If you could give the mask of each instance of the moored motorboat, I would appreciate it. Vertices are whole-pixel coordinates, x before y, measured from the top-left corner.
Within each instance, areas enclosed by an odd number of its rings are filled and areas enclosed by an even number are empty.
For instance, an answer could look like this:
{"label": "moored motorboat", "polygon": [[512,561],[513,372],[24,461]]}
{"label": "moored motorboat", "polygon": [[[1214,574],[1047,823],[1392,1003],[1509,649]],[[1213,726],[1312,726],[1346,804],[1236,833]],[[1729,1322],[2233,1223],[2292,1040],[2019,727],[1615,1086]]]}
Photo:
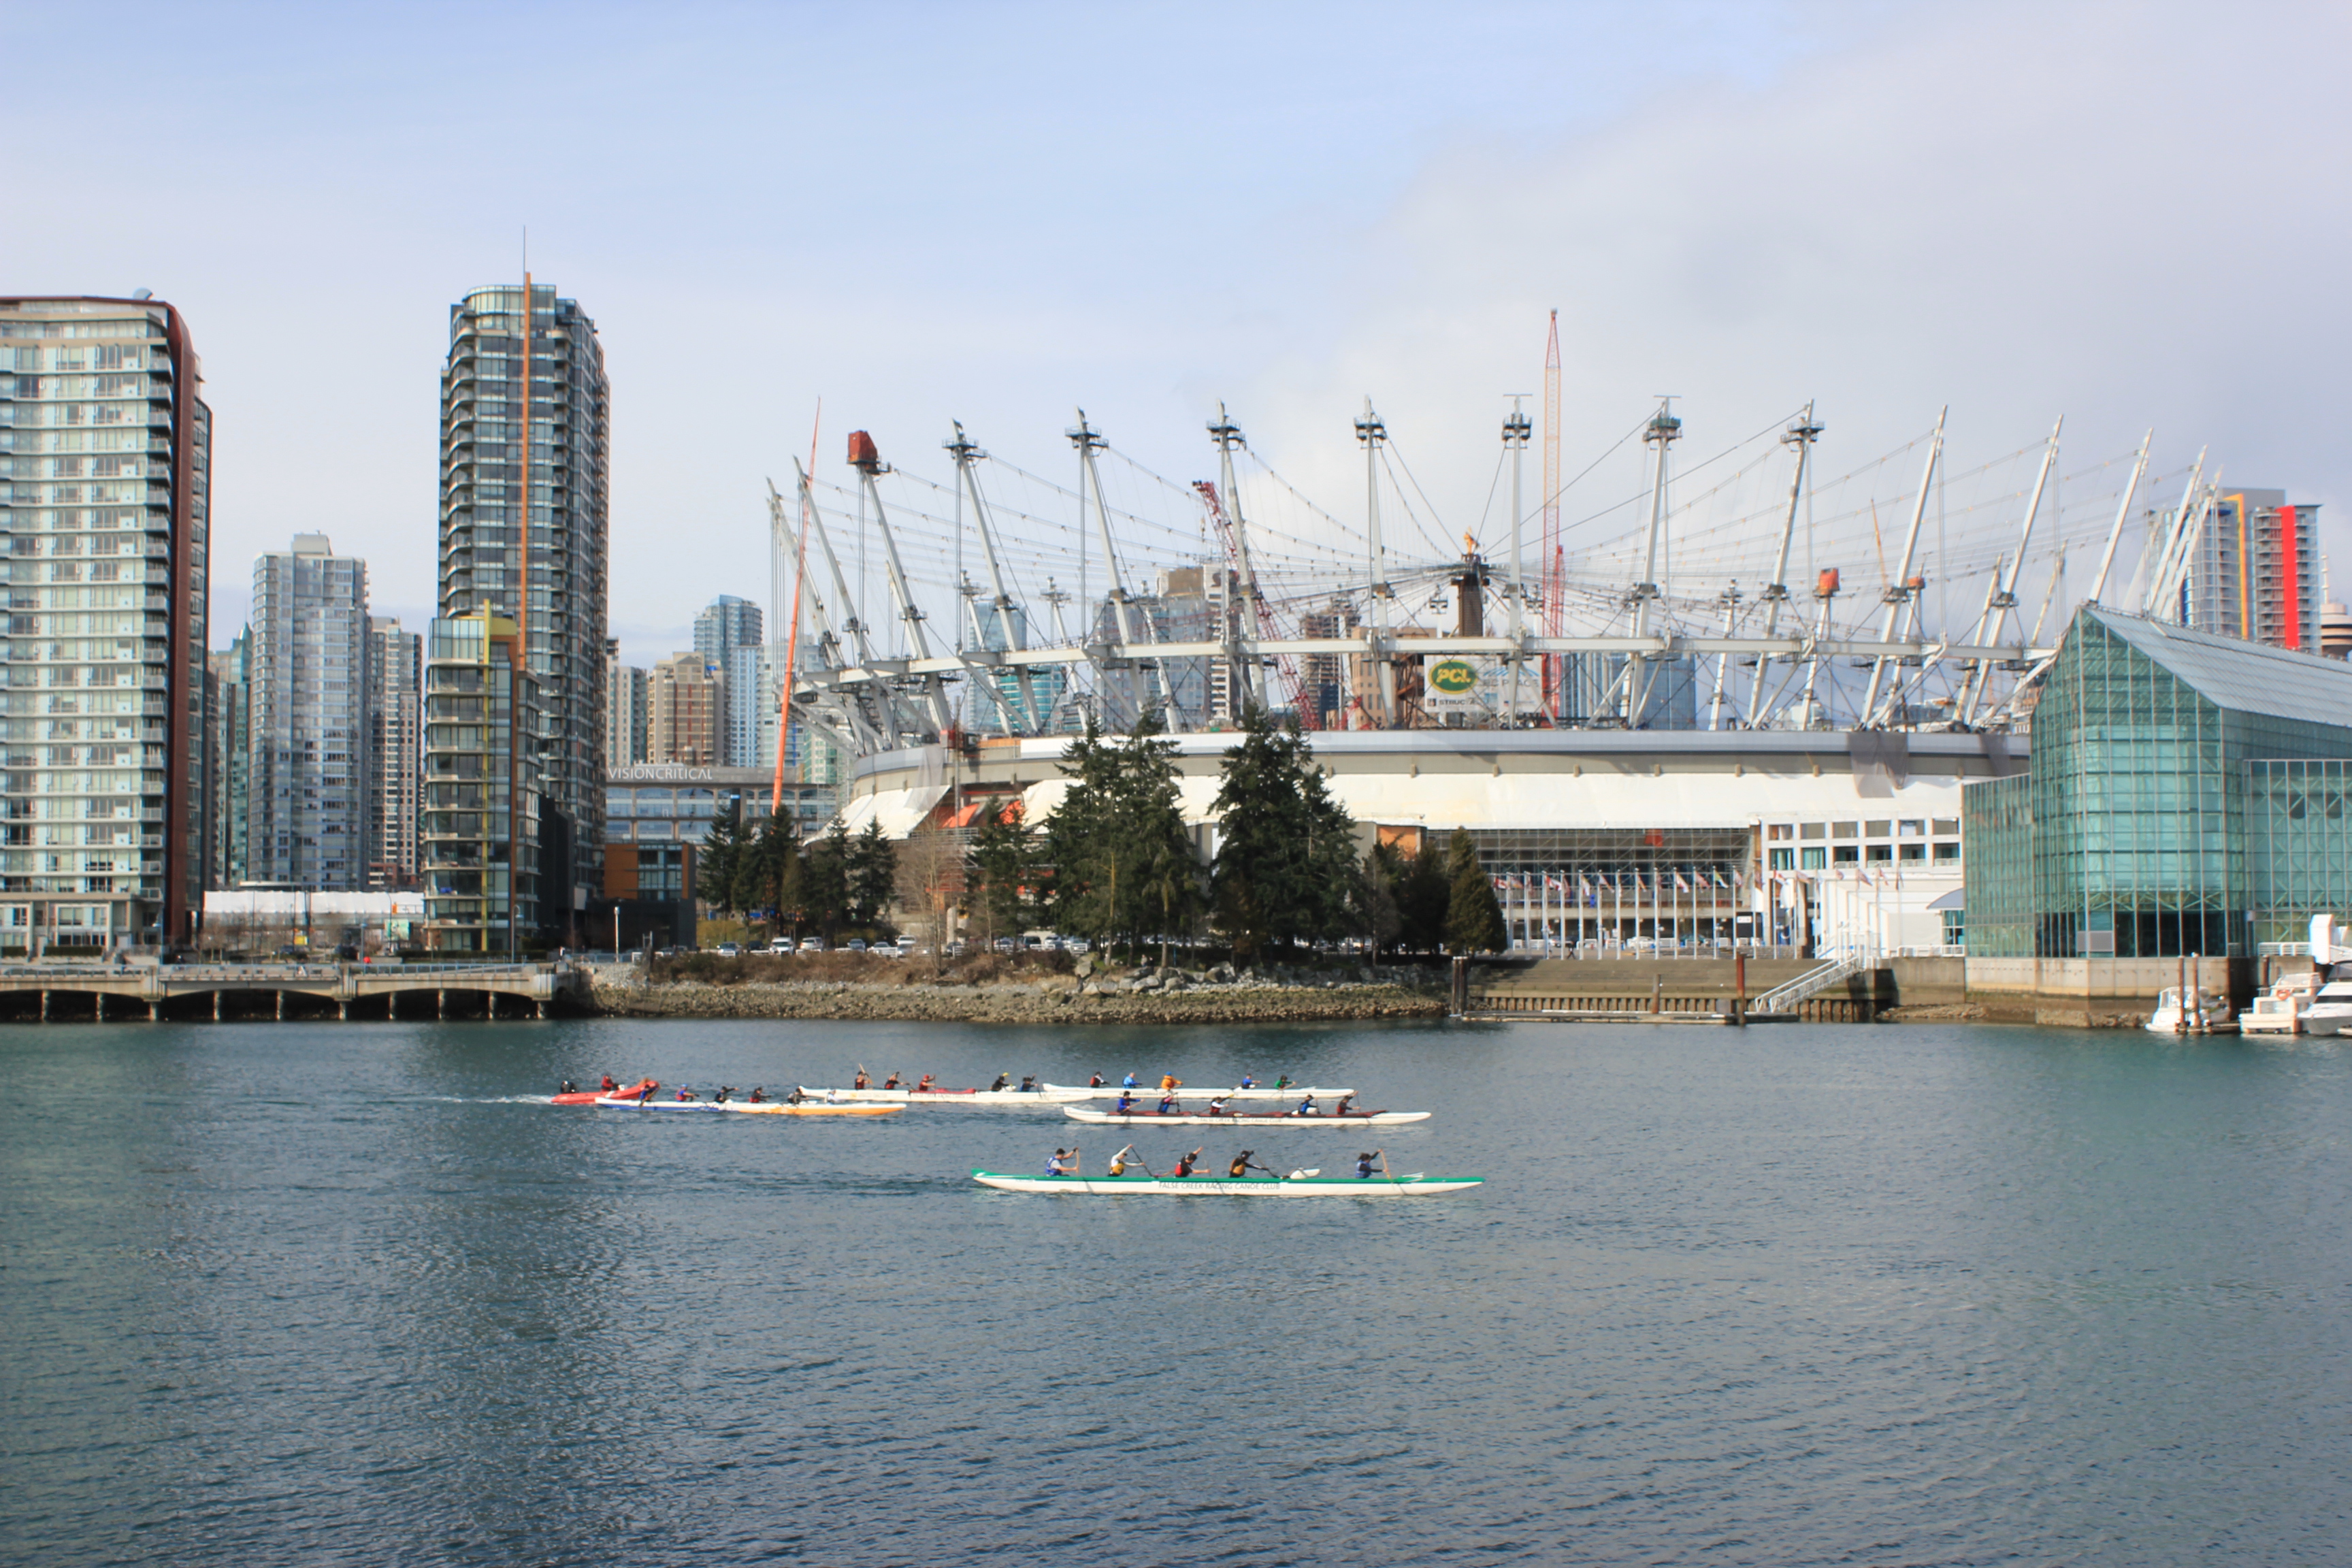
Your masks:
{"label": "moored motorboat", "polygon": [[2344,1034],[2352,1029],[2352,981],[2331,981],[2319,988],[2300,1020],[2305,1034],[2315,1037],[2331,1037]]}
{"label": "moored motorboat", "polygon": [[557,1105],[591,1105],[605,1096],[632,1096],[658,1087],[657,1080],[648,1078],[625,1088],[564,1092],[551,1097],[550,1103]]}
{"label": "moored motorboat", "polygon": [[2191,986],[2189,1006],[2183,1007],[2179,988],[2167,986],[2160,994],[2158,1007],[2144,1026],[2147,1032],[2168,1035],[2236,1033],[2237,1022],[2229,1010],[2227,996]]}
{"label": "moored motorboat", "polygon": [[979,1184],[1007,1192],[1094,1195],[1162,1194],[1202,1196],[1254,1196],[1275,1197],[1334,1196],[1381,1198],[1429,1195],[1460,1191],[1482,1185],[1484,1178],[1416,1173],[1363,1178],[1330,1177],[1304,1173],[1284,1176],[1197,1176],[1047,1177],[1007,1174],[974,1170],[973,1178]]}
{"label": "moored motorboat", "polygon": [[[1278,1089],[1264,1085],[1213,1090],[1188,1086],[1189,1091],[1197,1096],[1213,1096],[1228,1100],[1267,1100],[1297,1099],[1311,1094],[1334,1100],[1359,1092],[1353,1089],[1297,1085],[1286,1085]],[[1062,1100],[1114,1099],[1122,1092],[1144,1094],[1160,1092],[1149,1084],[1126,1090],[1120,1086],[1108,1085],[1097,1088],[1080,1086],[1065,1086],[1047,1083],[1042,1087],[1050,1097]]]}
{"label": "moored motorboat", "polygon": [[1433,1113],[1426,1111],[1364,1111],[1299,1113],[1296,1111],[1249,1111],[1222,1115],[1180,1110],[1164,1113],[1146,1110],[1122,1113],[1066,1104],[1061,1108],[1066,1118],[1089,1124],[1112,1125],[1318,1128],[1398,1125],[1428,1120]]}

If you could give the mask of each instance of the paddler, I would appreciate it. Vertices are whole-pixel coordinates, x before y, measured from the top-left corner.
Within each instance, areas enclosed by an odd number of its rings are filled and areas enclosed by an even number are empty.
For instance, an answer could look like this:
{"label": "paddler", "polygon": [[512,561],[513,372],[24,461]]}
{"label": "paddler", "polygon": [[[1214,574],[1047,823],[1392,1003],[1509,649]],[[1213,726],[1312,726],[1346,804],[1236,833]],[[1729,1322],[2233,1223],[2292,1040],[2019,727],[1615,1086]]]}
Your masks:
{"label": "paddler", "polygon": [[1309,1090],[1294,1113],[1299,1116],[1314,1116],[1318,1114],[1315,1095]]}
{"label": "paddler", "polygon": [[1114,1114],[1122,1115],[1133,1114],[1135,1110],[1134,1095],[1127,1091],[1122,1091],[1114,1108]]}
{"label": "paddler", "polygon": [[679,1102],[694,1101],[698,1097],[686,1086],[680,1086],[675,1096],[675,1100]]}
{"label": "paddler", "polygon": [[1244,1089],[1255,1088],[1255,1080],[1253,1075],[1244,1074],[1238,1087]]}
{"label": "paddler", "polygon": [[1048,1177],[1063,1177],[1073,1173],[1076,1153],[1075,1148],[1068,1151],[1057,1148],[1045,1164],[1045,1174]]}
{"label": "paddler", "polygon": [[883,1087],[885,1090],[896,1090],[901,1087],[901,1074],[895,1069],[886,1079]]}
{"label": "paddler", "polygon": [[1181,1157],[1176,1166],[1171,1173],[1174,1177],[1190,1177],[1193,1173],[1194,1165],[1202,1151],[1199,1147]]}
{"label": "paddler", "polygon": [[1180,1113],[1180,1109],[1172,1093],[1164,1094],[1158,1106],[1158,1114],[1164,1116]]}
{"label": "paddler", "polygon": [[1229,1163],[1229,1177],[1235,1179],[1244,1178],[1251,1166],[1253,1151],[1244,1149]]}
{"label": "paddler", "polygon": [[1131,1070],[1123,1077],[1122,1085],[1124,1089],[1131,1090],[1139,1087],[1138,1079]]}
{"label": "paddler", "polygon": [[1171,1075],[1163,1075],[1160,1086],[1162,1093],[1171,1093],[1176,1089],[1181,1087],[1181,1080]]}
{"label": "paddler", "polygon": [[853,1089],[862,1090],[869,1088],[870,1082],[866,1070],[861,1065],[854,1077]]}
{"label": "paddler", "polygon": [[1274,1087],[1277,1094],[1290,1087],[1292,1082],[1286,1074],[1279,1076]]}
{"label": "paddler", "polygon": [[751,1103],[764,1103],[766,1100],[763,1086],[755,1086],[749,1095],[747,1100]]}
{"label": "paddler", "polygon": [[1373,1163],[1383,1152],[1376,1151],[1369,1153],[1360,1152],[1357,1163],[1356,1174],[1359,1179],[1368,1179],[1372,1176],[1374,1170]]}
{"label": "paddler", "polygon": [[935,1091],[935,1082],[933,1075],[925,1073],[914,1087],[914,1092],[924,1093]]}
{"label": "paddler", "polygon": [[733,1091],[731,1086],[720,1085],[714,1096],[714,1103],[726,1103],[730,1096]]}
{"label": "paddler", "polygon": [[1331,1113],[1335,1116],[1344,1116],[1349,1113],[1353,1094],[1349,1093],[1342,1095],[1335,1104]]}
{"label": "paddler", "polygon": [[800,1086],[796,1084],[785,1098],[786,1103],[795,1106],[802,1104],[805,1098]]}
{"label": "paddler", "polygon": [[1221,1094],[1214,1097],[1209,1101],[1204,1114],[1214,1116],[1221,1116],[1228,1114],[1226,1097]]}
{"label": "paddler", "polygon": [[[576,1093],[576,1086],[572,1080],[564,1079],[560,1081],[559,1093],[566,1095]],[[608,1087],[611,1080],[607,1079]]]}
{"label": "paddler", "polygon": [[990,1086],[990,1092],[1003,1092],[1011,1081],[1009,1074],[1001,1071]]}
{"label": "paddler", "polygon": [[1097,1072],[1090,1077],[1088,1088],[1098,1089],[1102,1087],[1106,1081],[1102,1075]]}
{"label": "paddler", "polygon": [[1122,1177],[1126,1172],[1129,1156],[1134,1152],[1132,1144],[1122,1147],[1111,1159],[1108,1168],[1109,1175],[1114,1178]]}
{"label": "paddler", "polygon": [[1039,1091],[1036,1080],[1034,1076],[1024,1076],[1021,1081],[1018,1091],[1022,1093],[1034,1093]]}
{"label": "paddler", "polygon": [[620,1087],[613,1077],[608,1073],[603,1076],[600,1086],[600,1092],[609,1094],[616,1091]]}

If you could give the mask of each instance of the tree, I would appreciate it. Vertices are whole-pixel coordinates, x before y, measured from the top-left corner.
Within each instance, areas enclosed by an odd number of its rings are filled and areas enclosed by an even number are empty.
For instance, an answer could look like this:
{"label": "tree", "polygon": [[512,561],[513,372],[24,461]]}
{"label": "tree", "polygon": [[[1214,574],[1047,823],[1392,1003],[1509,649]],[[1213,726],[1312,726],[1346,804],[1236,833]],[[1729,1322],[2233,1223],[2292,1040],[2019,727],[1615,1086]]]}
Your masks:
{"label": "tree", "polygon": [[1148,713],[1123,743],[1106,743],[1093,721],[1064,755],[1063,771],[1073,782],[1045,829],[1045,858],[1053,870],[1052,913],[1061,929],[1085,932],[1108,947],[1122,934],[1137,943],[1151,930],[1171,929],[1189,921],[1198,902],[1197,864],[1181,815],[1174,742],[1161,740],[1159,716]]}
{"label": "tree", "polygon": [[766,909],[772,911],[773,927],[780,929],[788,910],[797,900],[800,858],[796,829],[788,815],[778,813],[762,819],[755,835],[740,848],[738,871],[734,882],[740,905],[746,910]]}
{"label": "tree", "polygon": [[1451,837],[1445,856],[1450,893],[1444,931],[1447,948],[1455,955],[1502,951],[1508,943],[1507,929],[1489,876],[1479,861],[1475,847],[1466,829],[1456,828]]}
{"label": "tree", "polygon": [[836,817],[823,837],[803,854],[801,869],[800,907],[804,918],[814,923],[829,942],[849,920],[851,904],[849,868],[854,847],[845,825]]}
{"label": "tree", "polygon": [[699,896],[722,916],[745,907],[738,900],[737,881],[741,867],[745,845],[740,796],[731,796],[713,818],[702,845],[697,868],[697,887]]}
{"label": "tree", "polygon": [[1451,895],[1444,858],[1424,831],[1419,852],[1410,857],[1399,856],[1404,871],[1396,894],[1401,928],[1397,941],[1404,950],[1419,952],[1435,952],[1443,946]]}
{"label": "tree", "polygon": [[895,899],[898,881],[898,847],[883,835],[877,819],[869,819],[864,830],[849,844],[845,866],[851,924],[868,930],[880,927]]}
{"label": "tree", "polygon": [[1404,927],[1401,900],[1412,864],[1393,841],[1376,843],[1366,856],[1361,870],[1357,909],[1359,922],[1370,942],[1370,957],[1377,963],[1384,948],[1398,940]]}
{"label": "tree", "polygon": [[1037,878],[1037,836],[1024,816],[1018,800],[999,812],[991,810],[973,837],[966,859],[963,909],[979,923],[982,942],[992,945],[997,936],[1017,936],[1024,928]]}
{"label": "tree", "polygon": [[1254,962],[1267,947],[1341,935],[1348,928],[1350,897],[1358,883],[1354,849],[1355,823],[1329,795],[1322,773],[1295,721],[1279,724],[1254,704],[1244,713],[1242,742],[1224,753],[1223,778],[1214,806],[1220,816],[1221,842],[1213,870],[1212,894],[1220,921],[1233,940],[1237,959]]}

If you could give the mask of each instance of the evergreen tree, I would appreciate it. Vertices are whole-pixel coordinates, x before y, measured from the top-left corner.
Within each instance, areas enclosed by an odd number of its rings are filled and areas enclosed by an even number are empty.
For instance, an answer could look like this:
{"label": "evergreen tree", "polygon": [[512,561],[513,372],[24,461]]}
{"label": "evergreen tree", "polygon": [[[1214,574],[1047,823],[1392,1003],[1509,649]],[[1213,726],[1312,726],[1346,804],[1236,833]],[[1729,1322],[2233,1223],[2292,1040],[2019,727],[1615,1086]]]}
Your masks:
{"label": "evergreen tree", "polygon": [[1446,866],[1450,894],[1444,923],[1444,935],[1448,951],[1456,955],[1503,951],[1508,944],[1507,929],[1489,876],[1481,864],[1468,831],[1456,827],[1447,847]]}
{"label": "evergreen tree", "polygon": [[1444,924],[1452,898],[1444,855],[1423,832],[1422,851],[1403,860],[1403,876],[1397,894],[1401,924],[1399,942],[1405,950],[1417,952],[1436,952],[1444,942]]}
{"label": "evergreen tree", "polygon": [[1088,934],[1108,947],[1122,935],[1137,942],[1150,931],[1179,930],[1188,923],[1198,902],[1196,863],[1181,816],[1173,742],[1160,739],[1159,716],[1148,713],[1129,737],[1116,746],[1105,742],[1093,721],[1065,754],[1063,770],[1073,781],[1045,830],[1045,858],[1054,870],[1052,913],[1059,928]]}
{"label": "evergreen tree", "polygon": [[713,817],[700,849],[696,879],[698,895],[722,916],[744,907],[738,900],[737,884],[741,867],[745,843],[740,796],[732,796]]}
{"label": "evergreen tree", "polygon": [[805,919],[814,923],[828,943],[850,919],[849,868],[854,847],[845,825],[836,817],[824,835],[802,856],[800,907]]}
{"label": "evergreen tree", "polygon": [[1266,947],[1340,935],[1349,928],[1350,894],[1359,884],[1354,850],[1355,824],[1328,794],[1322,773],[1296,721],[1278,723],[1254,705],[1243,715],[1244,739],[1224,755],[1223,780],[1214,805],[1220,816],[1221,844],[1213,865],[1212,891],[1218,918],[1244,962],[1257,960]]}
{"label": "evergreen tree", "polygon": [[1376,843],[1366,857],[1360,876],[1356,911],[1358,921],[1370,943],[1370,957],[1377,963],[1383,950],[1399,939],[1403,928],[1402,902],[1404,884],[1411,869],[1409,860],[1393,842]]}
{"label": "evergreen tree", "polygon": [[868,929],[879,929],[897,896],[899,864],[896,846],[883,835],[877,819],[869,819],[866,828],[849,844],[847,862],[848,902],[853,925]]}
{"label": "evergreen tree", "polygon": [[776,813],[764,818],[740,851],[740,863],[736,881],[740,906],[747,910],[763,909],[772,911],[772,924],[780,930],[797,884],[799,857],[796,832],[789,816]]}
{"label": "evergreen tree", "polygon": [[992,811],[974,836],[966,858],[964,911],[978,919],[985,943],[999,936],[1015,936],[1023,930],[1037,868],[1036,833],[1024,819],[1017,800],[1001,812]]}

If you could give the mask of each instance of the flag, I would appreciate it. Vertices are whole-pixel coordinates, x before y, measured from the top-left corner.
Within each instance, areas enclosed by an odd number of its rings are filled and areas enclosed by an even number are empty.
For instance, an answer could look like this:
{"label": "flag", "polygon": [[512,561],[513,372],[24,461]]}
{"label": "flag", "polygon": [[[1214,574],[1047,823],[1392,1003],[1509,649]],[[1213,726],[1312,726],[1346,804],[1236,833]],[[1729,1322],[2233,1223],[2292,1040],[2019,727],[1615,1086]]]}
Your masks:
{"label": "flag", "polygon": [[1686,880],[1683,872],[1679,869],[1675,872],[1675,884],[1678,891],[1687,892],[1692,890],[1691,884]]}

